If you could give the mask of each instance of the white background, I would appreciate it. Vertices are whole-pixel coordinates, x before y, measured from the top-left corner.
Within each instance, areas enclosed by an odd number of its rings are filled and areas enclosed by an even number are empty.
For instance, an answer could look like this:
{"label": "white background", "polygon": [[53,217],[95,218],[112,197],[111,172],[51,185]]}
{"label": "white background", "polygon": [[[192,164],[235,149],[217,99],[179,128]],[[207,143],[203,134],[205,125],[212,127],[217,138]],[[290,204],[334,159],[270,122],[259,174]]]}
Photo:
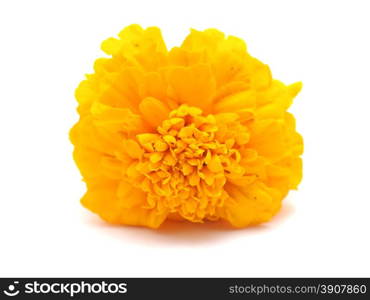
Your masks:
{"label": "white background", "polygon": [[[0,256],[0,276],[285,276],[370,276],[369,242],[370,214],[370,85],[369,6],[367,1],[182,1],[1,1],[0,8]],[[296,115],[298,128],[305,140],[304,177],[298,191],[289,195],[280,214],[269,223],[253,228],[231,230],[213,225],[167,224],[157,231],[143,228],[117,227],[106,224],[79,205],[79,199],[86,190],[72,159],[72,147],[68,138],[68,130],[78,120],[74,90],[85,73],[92,72],[93,61],[104,54],[99,49],[101,41],[117,33],[132,22],[145,26],[159,26],[169,47],[179,45],[191,27],[198,29],[213,27],[246,40],[250,53],[271,66],[274,77],[288,83],[302,80],[305,86],[290,110]]]}

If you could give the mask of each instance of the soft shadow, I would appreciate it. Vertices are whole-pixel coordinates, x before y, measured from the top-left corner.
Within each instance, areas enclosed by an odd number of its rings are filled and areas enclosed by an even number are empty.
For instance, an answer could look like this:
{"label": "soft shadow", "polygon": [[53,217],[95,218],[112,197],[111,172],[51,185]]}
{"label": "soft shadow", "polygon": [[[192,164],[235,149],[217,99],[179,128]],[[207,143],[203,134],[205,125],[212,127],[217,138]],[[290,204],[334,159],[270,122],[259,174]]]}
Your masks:
{"label": "soft shadow", "polygon": [[245,228],[234,228],[225,221],[213,222],[206,222],[201,224],[184,221],[167,221],[162,224],[160,228],[155,230],[147,228],[131,226],[124,226],[114,225],[107,223],[96,216],[87,212],[84,217],[86,223],[99,229],[115,237],[126,241],[128,239],[136,243],[154,246],[163,246],[163,244],[168,244],[172,246],[180,245],[195,246],[201,246],[205,244],[221,242],[232,238],[236,235],[240,236],[242,234],[247,236],[269,231],[283,223],[289,216],[293,214],[295,210],[292,204],[288,202],[283,205],[279,213],[268,223],[252,226]]}

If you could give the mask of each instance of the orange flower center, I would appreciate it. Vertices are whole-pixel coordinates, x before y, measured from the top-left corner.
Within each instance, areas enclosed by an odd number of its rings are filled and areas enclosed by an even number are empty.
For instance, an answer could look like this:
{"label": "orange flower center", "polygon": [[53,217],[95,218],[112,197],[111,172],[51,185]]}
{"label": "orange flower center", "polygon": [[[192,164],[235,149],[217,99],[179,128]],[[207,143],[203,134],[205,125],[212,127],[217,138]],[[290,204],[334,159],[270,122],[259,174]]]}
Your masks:
{"label": "orange flower center", "polygon": [[148,193],[146,208],[155,208],[161,212],[166,211],[172,213],[178,213],[183,217],[192,221],[200,221],[205,218],[210,219],[217,219],[217,209],[223,206],[224,200],[229,197],[223,188],[227,180],[236,180],[245,174],[245,170],[240,164],[241,156],[239,150],[242,145],[248,143],[249,137],[247,128],[240,123],[238,115],[232,113],[203,116],[202,111],[198,108],[183,105],[169,114],[169,119],[163,121],[161,125],[157,127],[157,133],[138,134],[137,138],[143,150],[141,157],[130,173],[131,183]]}

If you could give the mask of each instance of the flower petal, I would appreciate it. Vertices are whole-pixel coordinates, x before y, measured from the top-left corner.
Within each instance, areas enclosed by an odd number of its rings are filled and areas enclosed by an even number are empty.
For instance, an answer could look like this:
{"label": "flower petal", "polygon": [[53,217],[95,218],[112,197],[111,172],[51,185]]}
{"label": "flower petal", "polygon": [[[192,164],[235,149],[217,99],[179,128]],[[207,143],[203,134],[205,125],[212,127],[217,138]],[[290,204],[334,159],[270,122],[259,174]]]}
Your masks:
{"label": "flower petal", "polygon": [[216,84],[209,66],[205,65],[196,65],[191,67],[174,67],[169,73],[169,83],[172,90],[172,94],[179,103],[199,107],[205,111],[209,111],[212,100],[215,93]]}
{"label": "flower petal", "polygon": [[[146,226],[152,228],[158,228],[163,221],[167,218],[167,213],[159,213],[153,210],[141,208],[141,205],[146,201],[146,197],[145,193],[126,184],[122,184],[118,181],[108,180],[101,180],[97,182],[88,183],[88,190],[81,200],[81,202],[85,207],[98,214],[105,220],[111,223],[138,226]],[[120,194],[115,193],[118,189]]]}
{"label": "flower petal", "polygon": [[230,184],[224,187],[232,199],[225,202],[225,217],[234,227],[244,227],[257,224],[268,221],[279,209],[281,205],[281,195],[279,191],[269,188],[264,184],[260,182],[256,182],[246,187],[237,186]]}
{"label": "flower petal", "polygon": [[168,107],[162,102],[152,97],[148,97],[144,99],[140,103],[139,107],[141,114],[142,112],[143,117],[151,126],[155,128],[160,125],[162,121],[163,121],[167,118],[170,111]]}

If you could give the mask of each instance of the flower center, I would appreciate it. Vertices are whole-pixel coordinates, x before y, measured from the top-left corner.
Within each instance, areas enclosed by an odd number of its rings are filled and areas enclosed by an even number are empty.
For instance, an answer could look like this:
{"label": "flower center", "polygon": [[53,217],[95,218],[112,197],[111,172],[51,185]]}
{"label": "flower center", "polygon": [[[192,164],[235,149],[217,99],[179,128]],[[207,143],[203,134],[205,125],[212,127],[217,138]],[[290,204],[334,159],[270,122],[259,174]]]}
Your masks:
{"label": "flower center", "polygon": [[217,210],[223,206],[224,202],[228,197],[227,193],[223,188],[227,180],[241,178],[246,171],[240,164],[240,147],[248,142],[249,136],[247,128],[240,123],[238,114],[220,114],[203,116],[200,109],[183,105],[169,114],[169,119],[165,120],[157,129],[157,133],[147,133],[138,135],[137,138],[143,150],[142,158],[135,164],[135,175],[131,183],[148,193],[146,208],[155,208],[160,212],[178,213],[184,218],[194,221],[200,221],[205,218],[215,220],[217,215]]}

